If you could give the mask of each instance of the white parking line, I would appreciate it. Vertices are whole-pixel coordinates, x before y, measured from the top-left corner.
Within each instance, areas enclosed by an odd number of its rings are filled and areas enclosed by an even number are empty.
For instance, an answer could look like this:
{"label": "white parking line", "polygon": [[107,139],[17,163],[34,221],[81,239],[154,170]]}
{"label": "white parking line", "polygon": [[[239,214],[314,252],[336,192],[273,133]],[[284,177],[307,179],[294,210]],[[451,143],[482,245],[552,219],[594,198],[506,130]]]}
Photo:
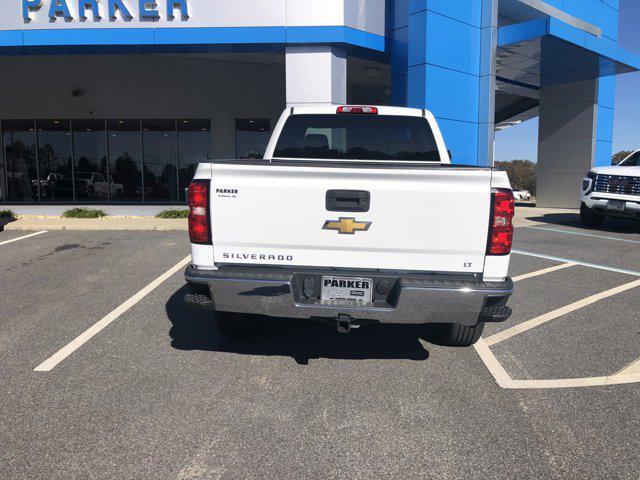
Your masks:
{"label": "white parking line", "polygon": [[487,368],[492,375],[499,386],[503,388],[508,388],[512,381],[513,381],[508,373],[497,359],[486,342],[485,338],[481,338],[473,345],[476,351]]}
{"label": "white parking line", "polygon": [[192,257],[188,256],[170,269],[161,275],[114,310],[108,314],[49,358],[36,367],[33,371],[50,371],[84,344],[136,304],[173,275],[190,263]]}
{"label": "white parking line", "polygon": [[619,273],[640,277],[640,271],[637,271],[612,267],[569,259],[553,256],[530,252],[519,250],[512,250],[512,253],[527,256],[535,257],[565,263],[573,263],[577,265]]}
{"label": "white parking line", "polygon": [[611,240],[622,242],[640,244],[640,241],[636,240],[617,238],[619,237],[606,236],[602,235],[590,234],[568,230],[545,227],[528,226],[524,228],[527,228],[553,232],[570,235],[582,236],[600,239]]}
{"label": "white parking line", "polygon": [[577,264],[570,262],[565,263],[547,268],[525,274],[511,278],[514,282],[518,282],[527,279],[532,278],[564,269],[575,266]]}
{"label": "white parking line", "polygon": [[623,376],[630,375],[640,375],[640,359],[638,359],[625,367],[618,372],[617,375]]}
{"label": "white parking line", "polygon": [[498,385],[504,389],[546,389],[579,388],[618,385],[623,384],[640,383],[640,359],[625,368],[614,375],[593,377],[532,380],[524,380],[512,379],[508,373],[500,363],[492,352],[485,339],[481,338],[474,346],[476,351]]}
{"label": "white parking line", "polygon": [[547,313],[525,322],[519,324],[486,338],[485,341],[488,346],[492,346],[514,336],[532,329],[550,321],[585,307],[599,301],[640,286],[640,279],[611,289],[591,296]]}
{"label": "white parking line", "polygon": [[[474,347],[479,356],[499,386],[505,389],[547,389],[578,388],[640,383],[640,358],[613,375],[580,378],[540,379],[524,380],[512,379],[492,351],[490,347],[513,336],[536,327],[561,316],[598,301],[640,286],[640,280],[635,281],[595,295],[540,316],[487,338],[480,338]],[[640,272],[584,262],[558,257],[530,252],[515,250],[512,253],[555,261],[563,263],[554,267],[514,277],[513,281],[520,281],[524,279],[577,265],[640,277]]]}
{"label": "white parking line", "polygon": [[589,377],[577,378],[552,379],[544,380],[513,380],[504,388],[513,389],[550,389],[573,388],[579,388],[605,386],[619,385],[624,384],[636,383],[640,382],[640,375],[629,375],[625,376],[619,375],[614,375],[610,376]]}
{"label": "white parking line", "polygon": [[38,231],[38,232],[11,239],[6,241],[0,242],[0,246],[19,241],[25,239],[40,235],[48,232],[46,231]]}

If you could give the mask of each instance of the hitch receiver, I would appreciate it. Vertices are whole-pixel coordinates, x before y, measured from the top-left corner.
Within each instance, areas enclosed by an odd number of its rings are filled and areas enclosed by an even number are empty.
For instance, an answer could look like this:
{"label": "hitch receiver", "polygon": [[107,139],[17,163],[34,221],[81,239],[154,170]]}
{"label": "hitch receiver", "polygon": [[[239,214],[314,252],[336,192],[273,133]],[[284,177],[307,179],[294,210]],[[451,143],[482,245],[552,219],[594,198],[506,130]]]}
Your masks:
{"label": "hitch receiver", "polygon": [[340,314],[337,318],[337,329],[338,333],[346,334],[350,333],[352,327],[351,322],[352,324],[352,318],[347,315]]}

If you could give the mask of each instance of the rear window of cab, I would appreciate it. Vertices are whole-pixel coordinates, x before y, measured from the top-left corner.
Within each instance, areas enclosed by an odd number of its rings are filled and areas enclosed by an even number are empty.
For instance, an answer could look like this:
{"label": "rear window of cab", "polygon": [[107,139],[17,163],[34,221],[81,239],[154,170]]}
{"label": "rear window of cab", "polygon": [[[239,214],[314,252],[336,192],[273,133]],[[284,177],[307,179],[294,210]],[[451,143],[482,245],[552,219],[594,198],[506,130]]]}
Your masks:
{"label": "rear window of cab", "polygon": [[358,160],[384,160],[440,162],[440,157],[434,135],[427,120],[421,117],[362,114],[302,114],[289,116],[280,135],[274,153],[275,158],[288,158]]}

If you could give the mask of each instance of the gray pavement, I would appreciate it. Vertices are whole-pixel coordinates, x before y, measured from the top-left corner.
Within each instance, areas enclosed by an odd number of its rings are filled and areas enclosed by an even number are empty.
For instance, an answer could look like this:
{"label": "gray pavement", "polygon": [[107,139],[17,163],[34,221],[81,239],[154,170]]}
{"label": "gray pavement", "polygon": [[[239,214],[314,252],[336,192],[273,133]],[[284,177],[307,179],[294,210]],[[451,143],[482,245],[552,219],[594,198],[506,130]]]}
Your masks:
{"label": "gray pavement", "polygon": [[[189,254],[184,232],[52,232],[2,245],[4,241],[21,235],[0,231],[0,378],[4,389],[0,401],[0,479],[113,479],[126,478],[173,479],[331,478],[502,479],[635,479],[640,465],[640,384],[568,389],[504,390],[498,386],[476,350],[439,347],[430,327],[364,327],[345,337],[328,325],[288,320],[268,320],[257,337],[236,341],[221,336],[208,314],[186,310],[180,301],[185,289],[181,274],[175,274],[49,372],[33,372],[35,367]],[[492,346],[495,356],[514,379],[549,379],[613,374],[640,357],[638,288],[600,301]],[[488,326],[485,337],[594,294],[632,281],[637,277],[579,266],[520,281],[511,303],[515,315],[507,324]],[[640,245],[523,227],[517,230],[516,249],[640,271]],[[560,263],[540,258],[512,255],[512,276],[533,272]],[[579,231],[640,241],[635,231]],[[564,222],[541,227],[579,229]]]}
{"label": "gray pavement", "polygon": [[[606,265],[612,267],[640,271],[640,243],[631,243],[608,239],[571,235],[554,231],[549,231],[530,228],[523,228],[516,232],[516,250],[548,255],[566,259],[577,259],[584,262]],[[635,234],[636,239],[640,238],[640,234]]]}

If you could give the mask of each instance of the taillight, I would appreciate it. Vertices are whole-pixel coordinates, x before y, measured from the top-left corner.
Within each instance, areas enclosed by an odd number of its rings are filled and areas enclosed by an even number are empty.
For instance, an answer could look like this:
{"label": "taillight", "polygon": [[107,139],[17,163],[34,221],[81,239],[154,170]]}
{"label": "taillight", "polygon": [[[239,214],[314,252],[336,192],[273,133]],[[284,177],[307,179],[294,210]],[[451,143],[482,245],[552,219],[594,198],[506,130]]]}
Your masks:
{"label": "taillight", "polygon": [[339,106],[336,113],[341,114],[378,114],[378,108],[371,106]]}
{"label": "taillight", "polygon": [[510,189],[492,189],[492,214],[489,235],[489,242],[487,251],[487,255],[506,255],[510,254],[512,246],[514,229],[512,221],[515,213],[515,205],[513,193]]}
{"label": "taillight", "polygon": [[195,180],[190,183],[188,194],[188,203],[190,210],[188,221],[189,221],[189,235],[192,243],[205,244],[210,243],[209,208],[209,180]]}

